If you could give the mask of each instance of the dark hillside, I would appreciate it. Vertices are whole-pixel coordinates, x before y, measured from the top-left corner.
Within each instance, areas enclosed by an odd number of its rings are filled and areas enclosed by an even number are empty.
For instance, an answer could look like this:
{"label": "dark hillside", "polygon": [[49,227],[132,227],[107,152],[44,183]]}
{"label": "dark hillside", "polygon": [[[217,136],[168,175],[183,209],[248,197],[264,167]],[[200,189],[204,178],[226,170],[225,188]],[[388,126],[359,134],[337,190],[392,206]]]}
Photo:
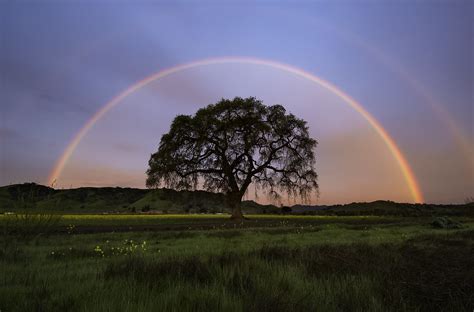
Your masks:
{"label": "dark hillside", "polygon": [[34,208],[38,202],[40,202],[54,195],[57,191],[52,188],[34,183],[25,183],[23,184],[17,184],[0,187],[0,209],[3,210],[19,209]]}
{"label": "dark hillside", "polygon": [[[170,189],[144,189],[113,187],[85,187],[74,189],[55,189],[33,183],[25,183],[0,187],[0,211],[16,211],[22,209],[29,209],[35,211],[53,211],[69,213],[99,213],[103,212],[140,213],[221,213],[226,212],[225,199],[223,194],[200,191],[177,191]],[[248,213],[277,213],[279,209],[271,205],[261,205],[252,201],[246,201],[242,203],[244,211]]]}
{"label": "dark hillside", "polygon": [[[225,198],[223,194],[203,191],[178,191],[170,189],[144,189],[113,187],[85,187],[74,189],[62,189],[58,190],[45,186],[32,183],[25,183],[0,187],[0,212],[13,211],[24,209],[43,211],[54,211],[68,213],[216,213],[227,213]],[[273,205],[262,205],[252,201],[243,201],[242,205],[244,213],[271,214],[322,215],[350,216],[355,215],[383,215],[416,217],[417,216],[474,216],[474,203],[458,205],[414,204],[378,200],[367,203],[353,203],[342,205],[322,206],[300,205],[280,208]]]}
{"label": "dark hillside", "polygon": [[408,216],[412,217],[423,216],[474,216],[474,203],[460,204],[421,204],[399,203],[388,201],[377,200],[379,201],[369,202],[352,203],[343,205],[321,206],[308,206],[298,205],[293,207],[293,213],[308,215],[327,215],[340,216],[375,215]]}

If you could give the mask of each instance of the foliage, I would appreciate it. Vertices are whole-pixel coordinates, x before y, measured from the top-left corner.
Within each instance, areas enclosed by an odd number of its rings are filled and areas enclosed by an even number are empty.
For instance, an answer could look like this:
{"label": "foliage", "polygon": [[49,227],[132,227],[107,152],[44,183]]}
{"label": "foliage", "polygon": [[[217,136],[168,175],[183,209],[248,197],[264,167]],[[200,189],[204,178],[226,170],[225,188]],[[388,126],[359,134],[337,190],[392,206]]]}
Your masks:
{"label": "foliage", "polygon": [[229,201],[235,204],[240,201],[251,183],[269,192],[273,197],[279,197],[282,191],[292,196],[301,196],[306,199],[318,188],[317,175],[314,169],[315,159],[314,151],[317,141],[309,137],[308,128],[305,121],[287,113],[282,105],[266,106],[253,97],[244,99],[236,97],[232,100],[223,99],[217,103],[198,110],[194,116],[180,115],[173,120],[170,131],[162,136],[158,151],[151,156],[147,173],[148,177],[146,183],[148,187],[158,187],[163,185],[177,189],[196,189],[201,180],[205,189],[211,191],[220,191],[228,194]]}
{"label": "foliage", "polygon": [[33,239],[40,235],[48,234],[53,231],[60,222],[63,215],[51,213],[33,213],[27,210],[20,213],[8,214],[3,216],[1,224],[5,235],[11,235],[13,234],[22,238],[22,239],[29,240]]}
{"label": "foliage", "polygon": [[433,228],[452,229],[457,229],[462,227],[462,225],[458,222],[454,221],[450,218],[446,217],[436,217],[431,224]]}

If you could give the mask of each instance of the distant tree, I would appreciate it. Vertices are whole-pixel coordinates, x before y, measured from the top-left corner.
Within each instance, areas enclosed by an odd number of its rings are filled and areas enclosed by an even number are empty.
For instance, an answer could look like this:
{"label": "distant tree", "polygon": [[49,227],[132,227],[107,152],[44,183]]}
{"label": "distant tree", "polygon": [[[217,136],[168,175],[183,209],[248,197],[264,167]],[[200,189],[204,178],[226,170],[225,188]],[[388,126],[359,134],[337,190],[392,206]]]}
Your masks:
{"label": "distant tree", "polygon": [[165,186],[179,190],[184,189],[196,189],[198,185],[209,191],[225,192],[232,219],[242,219],[241,202],[243,196],[251,183],[274,197],[279,197],[281,192],[307,199],[314,192],[318,190],[317,175],[314,169],[315,160],[314,149],[318,142],[309,137],[308,128],[305,121],[287,113],[284,107],[280,105],[266,106],[260,101],[252,97],[244,99],[237,97],[232,100],[223,99],[217,103],[198,110],[194,116],[180,115],[173,120],[169,132],[163,135],[157,152],[151,155],[146,184],[149,188]]}

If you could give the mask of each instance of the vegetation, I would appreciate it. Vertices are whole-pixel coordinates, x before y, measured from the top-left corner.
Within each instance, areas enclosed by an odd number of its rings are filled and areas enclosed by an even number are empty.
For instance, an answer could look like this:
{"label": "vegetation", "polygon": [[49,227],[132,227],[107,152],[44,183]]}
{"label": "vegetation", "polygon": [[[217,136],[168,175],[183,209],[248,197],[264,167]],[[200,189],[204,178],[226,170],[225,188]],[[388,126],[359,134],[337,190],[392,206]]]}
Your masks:
{"label": "vegetation", "polygon": [[220,216],[164,216],[142,215],[94,216],[97,220],[65,215],[61,222],[68,223],[77,218],[77,229],[88,224],[104,225],[109,220],[119,218],[115,225],[130,223],[137,227],[146,220],[161,218],[171,225],[185,222],[189,228],[162,228],[151,231],[136,232],[133,228],[126,232],[109,231],[87,234],[74,228],[70,231],[37,236],[32,240],[21,240],[14,232],[1,237],[11,243],[2,248],[0,255],[0,309],[4,311],[147,311],[151,310],[176,311],[439,311],[471,311],[474,303],[473,273],[474,220],[466,217],[457,219],[463,226],[459,229],[438,229],[431,226],[430,219],[393,217],[252,216],[252,222],[255,218],[268,221],[261,225],[254,223],[249,226],[233,223],[234,227],[217,226],[201,229],[200,225],[215,218],[223,224],[232,224],[227,218]]}
{"label": "vegetation", "polygon": [[254,98],[241,99],[237,97],[232,100],[223,99],[217,103],[198,110],[194,116],[182,115],[177,116],[172,123],[169,133],[163,135],[157,152],[151,156],[149,163],[147,186],[152,187],[166,186],[175,189],[196,189],[198,184],[209,191],[226,193],[227,202],[231,209],[233,219],[243,219],[240,203],[250,184],[269,191],[270,195],[277,197],[283,191],[292,196],[300,195],[305,199],[318,188],[317,175],[314,169],[315,158],[314,151],[317,141],[309,137],[308,128],[305,121],[287,113],[282,105],[266,106]]}
{"label": "vegetation", "polygon": [[[169,189],[152,189],[154,190],[115,187],[105,187],[99,188],[87,187],[57,190],[44,186],[30,183],[0,187],[0,212],[15,212],[26,209],[33,211],[40,212],[87,213],[115,212],[130,213],[152,212],[157,213],[221,213],[227,211],[222,204],[224,200],[223,194],[200,191],[177,191]],[[280,209],[272,205],[261,205],[251,201],[243,201],[242,206],[245,212],[256,213],[277,213]],[[22,199],[25,194],[35,194],[28,197],[28,205]],[[48,190],[47,194],[41,191]]]}
{"label": "vegetation", "polygon": [[473,288],[474,219],[472,203],[463,205],[411,205],[382,201],[331,206],[296,206],[288,207],[263,206],[253,202],[243,202],[243,211],[250,214],[250,220],[238,223],[222,210],[223,195],[206,192],[174,191],[166,189],[146,190],[122,188],[83,188],[68,190],[58,190],[33,184],[0,187],[0,204],[4,212],[0,217],[0,311],[147,311],[152,310],[175,311],[459,311],[471,311],[474,305]]}
{"label": "vegetation", "polygon": [[[200,213],[207,214],[227,213],[228,211],[223,205],[225,199],[223,194],[201,191],[177,191],[169,189],[142,189],[111,187],[94,188],[90,187],[85,187],[74,189],[56,189],[32,183],[25,183],[0,187],[0,212],[23,212],[27,210],[33,213],[74,213],[78,214],[97,213],[194,214]],[[247,214],[277,214],[306,215],[359,216],[357,215],[379,216],[432,217],[441,216],[474,216],[474,203],[455,205],[411,204],[384,201],[377,201],[369,203],[354,203],[343,205],[323,206],[317,205],[313,206],[295,205],[291,207],[278,207],[274,205],[262,205],[252,201],[243,201],[241,205],[243,212]]]}

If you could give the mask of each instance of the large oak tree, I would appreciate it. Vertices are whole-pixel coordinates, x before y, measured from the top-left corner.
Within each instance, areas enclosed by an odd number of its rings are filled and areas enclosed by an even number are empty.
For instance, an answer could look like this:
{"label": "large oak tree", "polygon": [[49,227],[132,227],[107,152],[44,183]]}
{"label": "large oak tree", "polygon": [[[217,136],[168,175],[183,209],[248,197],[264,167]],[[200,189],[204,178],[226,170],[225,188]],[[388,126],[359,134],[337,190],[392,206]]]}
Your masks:
{"label": "large oak tree", "polygon": [[318,189],[314,151],[317,141],[309,137],[308,128],[305,121],[289,113],[280,105],[267,106],[253,97],[244,99],[237,97],[232,100],[223,99],[217,103],[198,110],[194,116],[179,115],[173,121],[169,132],[163,135],[157,152],[151,155],[146,183],[149,188],[164,186],[176,189],[193,189],[200,187],[210,191],[225,193],[233,218],[239,219],[243,218],[240,202],[251,183],[277,197],[283,192],[293,196],[307,198]]}

